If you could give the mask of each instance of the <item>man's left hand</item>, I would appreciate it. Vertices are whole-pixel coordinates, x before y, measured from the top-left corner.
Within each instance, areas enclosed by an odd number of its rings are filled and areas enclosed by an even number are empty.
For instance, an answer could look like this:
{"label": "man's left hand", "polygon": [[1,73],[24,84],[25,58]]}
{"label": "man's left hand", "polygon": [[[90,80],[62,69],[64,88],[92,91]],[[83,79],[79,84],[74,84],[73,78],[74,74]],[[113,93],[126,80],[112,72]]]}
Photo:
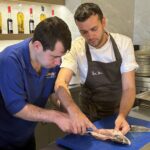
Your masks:
{"label": "man's left hand", "polygon": [[120,115],[118,115],[117,119],[115,121],[115,130],[121,131],[124,135],[130,130],[130,127],[124,116]]}

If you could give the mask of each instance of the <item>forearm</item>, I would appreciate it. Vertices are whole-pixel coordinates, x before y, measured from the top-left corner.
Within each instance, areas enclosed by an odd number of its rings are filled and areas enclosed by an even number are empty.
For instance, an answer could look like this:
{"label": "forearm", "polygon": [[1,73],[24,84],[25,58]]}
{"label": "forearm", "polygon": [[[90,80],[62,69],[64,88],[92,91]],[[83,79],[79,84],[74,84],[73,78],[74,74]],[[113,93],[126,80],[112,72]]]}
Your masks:
{"label": "forearm", "polygon": [[55,104],[53,105],[55,106],[57,106],[55,107],[60,108],[60,101],[56,95],[56,93],[54,93],[50,95],[49,98],[49,103]]}
{"label": "forearm", "polygon": [[72,98],[71,94],[70,93],[68,88],[64,86],[61,85],[57,88],[56,93],[61,103],[64,107],[69,113],[72,111],[74,111],[79,110],[79,109]]}
{"label": "forearm", "polygon": [[80,110],[78,106],[76,104],[72,98],[72,97],[69,91],[68,86],[69,83],[74,72],[66,68],[62,68],[64,69],[61,69],[58,75],[57,79],[55,83],[55,92],[57,96],[61,103],[68,113],[69,115],[70,120],[71,118],[71,122],[73,129],[74,133],[84,134],[85,133],[87,128],[91,127],[92,129],[96,129],[95,127],[89,120]]}
{"label": "forearm", "polygon": [[120,115],[124,117],[126,117],[133,105],[135,100],[135,88],[133,87],[131,88],[130,88],[123,90],[123,92],[120,105],[119,114]]}
{"label": "forearm", "polygon": [[73,112],[78,111],[79,109],[72,98],[69,90],[68,85],[73,75],[73,71],[69,69],[65,68],[62,68],[59,73],[57,79],[55,83],[55,92],[57,96],[61,103],[67,111],[68,113],[69,111],[69,114]]}
{"label": "forearm", "polygon": [[17,113],[16,112],[15,117],[17,117],[25,120],[39,122],[46,122],[50,123],[51,122],[55,123],[57,122],[56,118],[57,120],[60,116],[59,112],[52,110],[50,110],[38,107],[39,106],[35,106],[31,104],[26,104],[28,105],[25,105],[23,109]]}

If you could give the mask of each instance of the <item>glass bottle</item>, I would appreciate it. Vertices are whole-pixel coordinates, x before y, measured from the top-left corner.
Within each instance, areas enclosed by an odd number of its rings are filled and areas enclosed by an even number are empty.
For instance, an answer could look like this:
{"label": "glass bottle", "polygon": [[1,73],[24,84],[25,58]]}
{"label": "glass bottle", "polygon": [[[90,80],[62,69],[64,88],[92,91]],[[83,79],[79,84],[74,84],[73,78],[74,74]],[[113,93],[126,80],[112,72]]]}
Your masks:
{"label": "glass bottle", "polygon": [[7,28],[8,34],[14,33],[13,32],[13,21],[11,17],[11,6],[8,6],[8,15],[7,24]]}
{"label": "glass bottle", "polygon": [[33,13],[33,9],[31,7],[30,10],[29,9],[30,13],[29,27],[29,31],[30,33],[34,33],[34,26]]}
{"label": "glass bottle", "polygon": [[2,33],[2,15],[0,11],[0,33]]}
{"label": "glass bottle", "polygon": [[21,13],[21,4],[19,4],[19,10],[17,14],[17,21],[18,29],[18,33],[24,33],[24,15],[22,11]]}
{"label": "glass bottle", "polygon": [[45,10],[44,6],[41,6],[41,12],[40,17],[40,21],[44,21],[42,20],[46,19],[46,16],[44,12]]}

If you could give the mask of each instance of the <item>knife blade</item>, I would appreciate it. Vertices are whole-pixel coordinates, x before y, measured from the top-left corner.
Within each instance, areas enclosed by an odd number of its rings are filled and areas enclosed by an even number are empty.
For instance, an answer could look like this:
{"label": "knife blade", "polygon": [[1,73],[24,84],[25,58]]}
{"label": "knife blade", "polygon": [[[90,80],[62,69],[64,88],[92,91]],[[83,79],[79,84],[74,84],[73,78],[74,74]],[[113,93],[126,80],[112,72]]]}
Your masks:
{"label": "knife blade", "polygon": [[130,132],[150,132],[150,128],[144,126],[134,125],[130,125]]}

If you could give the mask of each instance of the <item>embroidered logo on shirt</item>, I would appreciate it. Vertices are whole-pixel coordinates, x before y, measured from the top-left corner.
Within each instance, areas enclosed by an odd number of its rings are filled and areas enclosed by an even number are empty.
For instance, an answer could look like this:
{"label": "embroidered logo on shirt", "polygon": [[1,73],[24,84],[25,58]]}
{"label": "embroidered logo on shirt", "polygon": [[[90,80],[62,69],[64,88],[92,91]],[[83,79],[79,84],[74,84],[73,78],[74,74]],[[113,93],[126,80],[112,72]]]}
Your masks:
{"label": "embroidered logo on shirt", "polygon": [[102,75],[103,73],[99,71],[96,72],[92,71],[92,76]]}
{"label": "embroidered logo on shirt", "polygon": [[55,78],[56,77],[56,73],[54,72],[49,72],[44,76],[47,78]]}

